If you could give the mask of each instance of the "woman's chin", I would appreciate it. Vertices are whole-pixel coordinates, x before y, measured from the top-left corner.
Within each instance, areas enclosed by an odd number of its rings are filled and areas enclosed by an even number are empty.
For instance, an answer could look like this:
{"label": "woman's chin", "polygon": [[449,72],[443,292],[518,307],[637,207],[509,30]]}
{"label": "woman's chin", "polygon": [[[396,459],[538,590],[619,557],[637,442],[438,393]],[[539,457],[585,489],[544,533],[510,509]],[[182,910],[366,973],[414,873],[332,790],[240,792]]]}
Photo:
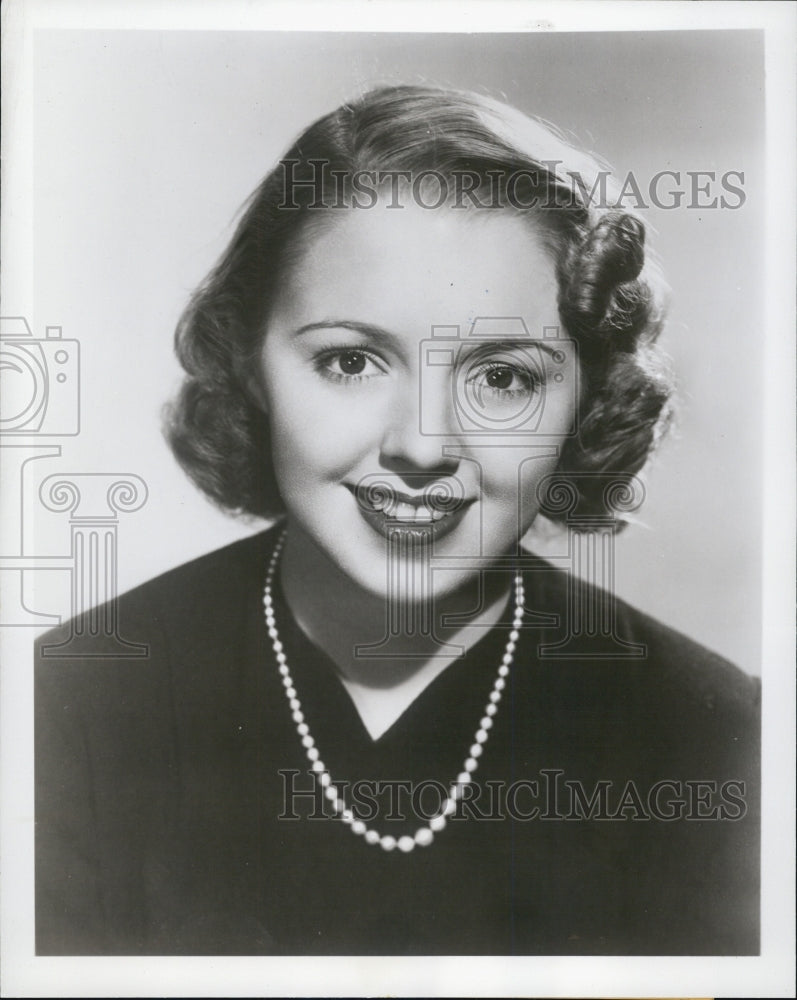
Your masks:
{"label": "woman's chin", "polygon": [[[451,570],[433,569],[430,561],[397,557],[391,560],[389,567],[385,561],[371,567],[371,572],[362,562],[352,566],[346,576],[357,589],[370,598],[383,603],[387,613],[411,608],[422,614],[456,598],[460,610],[465,606],[470,607],[472,599],[471,592],[478,589],[479,573],[463,569]],[[467,601],[463,606],[463,595],[467,595]]]}
{"label": "woman's chin", "polygon": [[313,518],[289,519],[286,561],[299,569],[303,588],[321,587],[327,595],[331,609],[337,604],[351,606],[352,600],[383,602],[386,607],[414,607],[420,610],[458,596],[465,607],[471,607],[473,592],[477,592],[485,564],[486,550],[504,553],[510,546],[506,540],[486,536],[480,523],[480,503],[469,503],[447,521],[438,521],[443,530],[423,523],[403,524],[393,521],[387,529],[382,521],[374,525],[374,518],[358,515],[352,520],[350,509],[340,512],[345,515],[317,524]]}

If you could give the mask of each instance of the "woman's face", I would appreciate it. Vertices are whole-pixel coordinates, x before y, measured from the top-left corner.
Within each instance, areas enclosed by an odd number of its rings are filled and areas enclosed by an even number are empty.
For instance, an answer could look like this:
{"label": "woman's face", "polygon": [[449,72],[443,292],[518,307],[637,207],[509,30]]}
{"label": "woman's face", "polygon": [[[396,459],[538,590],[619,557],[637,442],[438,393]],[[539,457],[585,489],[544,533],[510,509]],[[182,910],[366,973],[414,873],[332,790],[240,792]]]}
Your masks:
{"label": "woman's face", "polygon": [[[432,588],[437,595],[453,591],[474,577],[486,559],[512,553],[537,514],[535,485],[556,467],[561,449],[574,424],[579,367],[572,343],[558,334],[557,288],[554,263],[532,224],[511,213],[377,206],[369,210],[346,210],[305,237],[305,248],[281,284],[263,339],[260,380],[271,427],[274,467],[291,526],[359,586],[381,596],[390,586],[386,569],[389,536],[396,559],[433,565]],[[452,503],[435,504],[434,496],[452,497]]]}

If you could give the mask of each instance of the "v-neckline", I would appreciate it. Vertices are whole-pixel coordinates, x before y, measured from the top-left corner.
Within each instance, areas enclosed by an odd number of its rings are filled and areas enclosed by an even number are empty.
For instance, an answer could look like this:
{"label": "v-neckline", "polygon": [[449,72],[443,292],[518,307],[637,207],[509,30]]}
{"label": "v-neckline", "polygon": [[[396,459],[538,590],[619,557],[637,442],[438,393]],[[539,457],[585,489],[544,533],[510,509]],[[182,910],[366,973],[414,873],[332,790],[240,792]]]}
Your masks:
{"label": "v-neckline", "polygon": [[[372,737],[339,673],[338,667],[329,655],[309,638],[297,623],[279,584],[274,589],[274,600],[278,625],[298,694],[314,735],[317,727],[312,720],[315,715],[319,723],[329,718],[331,708],[339,729],[365,751],[371,751],[380,756],[384,749],[403,746],[406,739],[418,722],[436,702],[449,716],[452,705],[461,704],[463,691],[456,691],[462,686],[466,692],[474,685],[479,689],[477,703],[467,724],[475,733],[480,717],[477,713],[487,700],[493,678],[500,662],[506,639],[505,629],[499,627],[509,623],[511,596],[498,619],[468,650],[453,660],[429,682],[378,737]],[[469,734],[464,730],[462,750],[466,751]]]}

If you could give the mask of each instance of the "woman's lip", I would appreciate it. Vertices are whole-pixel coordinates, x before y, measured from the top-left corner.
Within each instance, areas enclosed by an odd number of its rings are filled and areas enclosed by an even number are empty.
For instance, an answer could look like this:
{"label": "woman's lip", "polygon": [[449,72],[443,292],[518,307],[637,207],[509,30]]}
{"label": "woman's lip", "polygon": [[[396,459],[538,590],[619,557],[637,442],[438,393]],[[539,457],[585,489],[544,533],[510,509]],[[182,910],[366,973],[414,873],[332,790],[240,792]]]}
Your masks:
{"label": "woman's lip", "polygon": [[444,515],[440,520],[422,521],[403,521],[379,511],[367,510],[358,504],[358,511],[369,526],[384,538],[412,537],[422,541],[438,540],[454,530],[461,521],[470,505],[465,503],[455,512]]}
{"label": "woman's lip", "polygon": [[433,486],[421,493],[411,494],[398,490],[384,480],[364,481],[355,486],[344,484],[353,494],[360,508],[367,512],[377,511],[400,522],[415,523],[436,522],[452,514],[465,504],[473,502],[462,495],[448,484],[440,483]]}
{"label": "woman's lip", "polygon": [[369,526],[383,537],[412,537],[426,541],[443,537],[459,524],[473,500],[458,500],[455,506],[449,501],[441,510],[434,507],[434,492],[430,496],[431,503],[427,506],[422,495],[412,496],[396,491],[382,503],[374,506],[353,487],[348,487],[354,496],[360,514]]}

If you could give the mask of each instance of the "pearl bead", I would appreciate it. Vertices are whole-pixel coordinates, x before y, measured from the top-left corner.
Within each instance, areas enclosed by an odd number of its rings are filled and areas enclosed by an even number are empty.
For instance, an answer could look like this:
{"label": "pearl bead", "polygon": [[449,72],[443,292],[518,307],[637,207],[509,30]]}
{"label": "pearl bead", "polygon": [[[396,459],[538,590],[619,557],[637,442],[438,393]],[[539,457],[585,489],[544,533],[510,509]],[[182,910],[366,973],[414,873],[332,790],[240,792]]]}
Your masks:
{"label": "pearl bead", "polygon": [[496,704],[501,700],[501,695],[500,691],[494,691],[490,693],[489,699],[491,703]]}
{"label": "pearl bead", "polygon": [[283,677],[282,682],[283,685],[286,689],[286,691],[292,687],[292,680],[289,674],[287,674]]}
{"label": "pearl bead", "polygon": [[360,820],[354,820],[351,825],[352,832],[357,835],[360,836],[366,833],[366,826],[364,822]]}
{"label": "pearl bead", "polygon": [[495,682],[494,687],[495,691],[503,691],[506,685],[505,679],[499,677]]}
{"label": "pearl bead", "polygon": [[462,771],[457,777],[457,786],[465,785],[470,783],[471,779],[471,774],[467,771]]}
{"label": "pearl bead", "polygon": [[314,739],[311,735],[307,734],[302,736],[302,745],[307,749],[309,749],[315,745]]}
{"label": "pearl bead", "polygon": [[[498,673],[501,678],[505,678],[509,673],[509,667],[506,662],[499,667]],[[509,661],[511,664],[511,657],[509,657]],[[506,654],[505,655],[505,660],[507,659]]]}
{"label": "pearl bead", "polygon": [[315,746],[307,749],[307,758],[314,762],[318,760],[320,755],[318,750]]}
{"label": "pearl bead", "polygon": [[480,743],[486,742],[488,735],[486,731],[480,728],[475,735],[475,740]]}
{"label": "pearl bead", "polygon": [[293,719],[297,726],[297,732],[301,735],[306,735],[309,730],[306,723],[304,721],[304,714],[299,710],[293,711]]}
{"label": "pearl bead", "polygon": [[517,626],[511,630],[509,638],[510,638],[510,642],[514,644],[518,641],[519,637],[519,632]]}
{"label": "pearl bead", "polygon": [[376,830],[368,829],[365,833],[365,840],[370,844],[376,844],[380,842],[380,836]]}
{"label": "pearl bead", "polygon": [[[333,801],[337,799],[337,788],[333,785],[329,784],[325,789],[324,795],[329,801]],[[327,773],[327,775],[322,776],[322,784],[324,784],[323,777],[329,777]]]}
{"label": "pearl bead", "polygon": [[286,694],[289,699],[297,697],[297,693],[295,689],[291,686],[286,688]]}
{"label": "pearl bead", "polygon": [[396,840],[393,836],[385,835],[380,838],[379,842],[381,847],[386,851],[392,851],[396,846]]}
{"label": "pearl bead", "polygon": [[507,644],[506,649],[506,653],[510,655],[514,654],[516,646],[514,641],[510,640]]}
{"label": "pearl bead", "polygon": [[312,770],[317,773],[325,772],[325,766],[323,762],[320,758],[316,758],[313,762],[312,766]]}
{"label": "pearl bead", "polygon": [[443,810],[443,817],[451,815],[455,812],[456,808],[456,800],[450,794],[445,803]]}
{"label": "pearl bead", "polygon": [[420,846],[427,846],[432,843],[434,836],[431,827],[423,827],[417,831],[414,837],[415,843]]}
{"label": "pearl bead", "polygon": [[497,706],[493,703],[489,703],[485,708],[485,713],[489,716],[494,716],[497,712]]}
{"label": "pearl bead", "polygon": [[469,755],[474,758],[478,757],[482,754],[483,750],[482,745],[478,743],[474,743],[469,750]]}
{"label": "pearl bead", "polygon": [[320,772],[319,773],[319,780],[322,787],[326,788],[330,785],[331,781],[330,774],[325,770]]}
{"label": "pearl bead", "polygon": [[284,663],[279,666],[279,672],[283,678],[289,676],[289,669]]}
{"label": "pearl bead", "polygon": [[406,835],[399,838],[397,846],[402,852],[407,853],[413,850],[416,845],[414,838]]}
{"label": "pearl bead", "polygon": [[478,763],[476,759],[472,757],[466,759],[464,765],[465,771],[471,773],[475,771],[478,767]]}
{"label": "pearl bead", "polygon": [[274,651],[278,656],[282,652],[283,646],[280,640],[276,637],[272,645]]}
{"label": "pearl bead", "polygon": [[440,832],[446,827],[447,823],[446,815],[440,815],[436,816],[430,821],[429,826],[430,830],[434,833]]}
{"label": "pearl bead", "polygon": [[343,822],[348,825],[352,824],[354,820],[354,816],[351,810],[347,808],[341,808],[340,813],[340,817]]}
{"label": "pearl bead", "polygon": [[480,721],[480,727],[485,730],[489,730],[493,725],[493,720],[488,716],[484,716]]}

